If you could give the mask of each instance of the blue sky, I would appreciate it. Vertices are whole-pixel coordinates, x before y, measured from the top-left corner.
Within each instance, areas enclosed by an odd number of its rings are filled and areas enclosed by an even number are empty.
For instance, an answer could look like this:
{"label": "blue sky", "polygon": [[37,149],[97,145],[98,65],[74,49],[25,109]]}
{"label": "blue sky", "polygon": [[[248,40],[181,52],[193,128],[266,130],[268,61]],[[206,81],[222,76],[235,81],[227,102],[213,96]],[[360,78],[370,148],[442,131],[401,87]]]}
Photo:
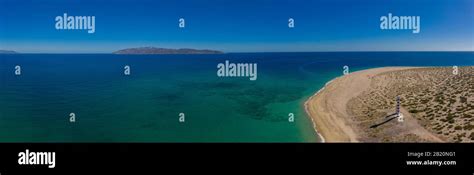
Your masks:
{"label": "blue sky", "polygon": [[[12,50],[31,53],[106,53],[129,47],[152,46],[170,48],[184,48],[213,49],[228,52],[275,52],[298,51],[459,51],[474,51],[474,1],[470,0],[315,0],[180,0],[153,1],[149,0],[75,0],[0,0],[0,49]],[[380,30],[380,17],[390,13],[401,16],[421,16],[421,32],[415,35],[409,30]],[[55,17],[64,13],[74,16],[96,16],[95,34],[79,30],[55,30]],[[186,20],[186,29],[178,29],[178,20],[181,16]],[[288,28],[288,18],[295,18],[295,28]]]}

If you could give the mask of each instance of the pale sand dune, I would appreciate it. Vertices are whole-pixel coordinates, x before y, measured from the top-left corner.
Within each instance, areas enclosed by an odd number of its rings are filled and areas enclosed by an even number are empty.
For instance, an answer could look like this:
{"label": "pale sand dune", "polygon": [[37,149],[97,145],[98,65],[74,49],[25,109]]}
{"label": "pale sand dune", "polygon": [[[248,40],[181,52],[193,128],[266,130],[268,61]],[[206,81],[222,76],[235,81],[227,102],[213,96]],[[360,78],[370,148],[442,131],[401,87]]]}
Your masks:
{"label": "pale sand dune", "polygon": [[[322,136],[324,141],[329,142],[356,142],[361,141],[361,135],[365,136],[361,128],[357,127],[356,123],[348,113],[347,106],[348,102],[370,88],[371,80],[373,76],[386,72],[401,70],[410,69],[414,67],[384,67],[354,72],[348,75],[342,76],[335,79],[321,90],[306,101],[305,106],[306,111],[313,121],[317,132]],[[430,141],[443,141],[419,125],[416,119],[412,118],[410,114],[403,109],[402,112],[406,118],[400,130],[404,132],[409,132],[413,134],[419,135],[423,138]]]}

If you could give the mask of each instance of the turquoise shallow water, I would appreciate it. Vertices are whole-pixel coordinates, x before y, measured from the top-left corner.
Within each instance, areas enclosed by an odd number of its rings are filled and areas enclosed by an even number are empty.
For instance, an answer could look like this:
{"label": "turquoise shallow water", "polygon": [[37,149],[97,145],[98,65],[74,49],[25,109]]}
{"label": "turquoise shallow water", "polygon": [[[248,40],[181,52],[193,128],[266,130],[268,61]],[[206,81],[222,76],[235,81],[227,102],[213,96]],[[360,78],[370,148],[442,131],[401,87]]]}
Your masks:
{"label": "turquoise shallow water", "polygon": [[[328,81],[342,74],[342,66],[348,65],[351,71],[380,66],[431,66],[474,65],[474,57],[472,52],[410,52],[403,53],[391,52],[361,52],[355,53],[345,52],[343,53],[234,53],[219,55],[122,55],[100,54],[34,54],[0,55],[0,142],[313,142],[318,140],[311,123],[304,111],[303,106],[304,101]],[[227,60],[237,63],[258,63],[258,81],[250,81],[246,78],[220,78],[216,76],[217,64]],[[131,65],[131,76],[123,76],[123,65]],[[21,65],[22,76],[14,76],[14,65]],[[185,113],[186,123],[178,123],[178,113]],[[70,112],[76,113],[76,123],[68,123]],[[287,120],[289,113],[295,113],[295,122],[290,124]]]}

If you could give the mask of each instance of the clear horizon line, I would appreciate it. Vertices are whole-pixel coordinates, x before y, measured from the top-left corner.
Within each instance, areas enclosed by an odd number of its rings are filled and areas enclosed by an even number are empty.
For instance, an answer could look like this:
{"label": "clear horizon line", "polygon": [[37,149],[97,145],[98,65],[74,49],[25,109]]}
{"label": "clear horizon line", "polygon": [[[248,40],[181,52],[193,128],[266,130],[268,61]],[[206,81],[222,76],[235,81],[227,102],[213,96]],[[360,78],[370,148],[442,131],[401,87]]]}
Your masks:
{"label": "clear horizon line", "polygon": [[[343,50],[339,51],[251,51],[245,52],[247,51],[229,52],[223,52],[222,54],[243,53],[315,53],[342,52],[474,52],[474,50],[392,50],[394,51],[388,50],[366,50],[356,51],[346,50]],[[0,53],[1,54],[114,54],[116,53],[110,52],[16,52],[15,50],[15,53]],[[172,54],[116,54],[119,55],[174,55]],[[185,55],[200,55],[200,54],[182,54]],[[218,54],[212,54],[215,55],[220,55]],[[201,55],[205,55],[206,54],[202,54]]]}

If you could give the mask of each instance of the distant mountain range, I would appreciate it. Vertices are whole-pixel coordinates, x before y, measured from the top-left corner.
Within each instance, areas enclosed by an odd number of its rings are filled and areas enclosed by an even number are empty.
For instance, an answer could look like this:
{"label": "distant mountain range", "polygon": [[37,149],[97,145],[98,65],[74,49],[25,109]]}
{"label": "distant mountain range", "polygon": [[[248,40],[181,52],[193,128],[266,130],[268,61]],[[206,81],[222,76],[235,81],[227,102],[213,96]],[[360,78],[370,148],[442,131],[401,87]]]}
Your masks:
{"label": "distant mountain range", "polygon": [[206,50],[208,49],[203,50],[191,49],[188,48],[176,49],[160,48],[152,47],[141,47],[137,48],[130,48],[119,50],[112,53],[115,54],[223,54],[223,52],[214,50]]}
{"label": "distant mountain range", "polygon": [[16,54],[17,52],[9,50],[0,50],[0,54]]}

